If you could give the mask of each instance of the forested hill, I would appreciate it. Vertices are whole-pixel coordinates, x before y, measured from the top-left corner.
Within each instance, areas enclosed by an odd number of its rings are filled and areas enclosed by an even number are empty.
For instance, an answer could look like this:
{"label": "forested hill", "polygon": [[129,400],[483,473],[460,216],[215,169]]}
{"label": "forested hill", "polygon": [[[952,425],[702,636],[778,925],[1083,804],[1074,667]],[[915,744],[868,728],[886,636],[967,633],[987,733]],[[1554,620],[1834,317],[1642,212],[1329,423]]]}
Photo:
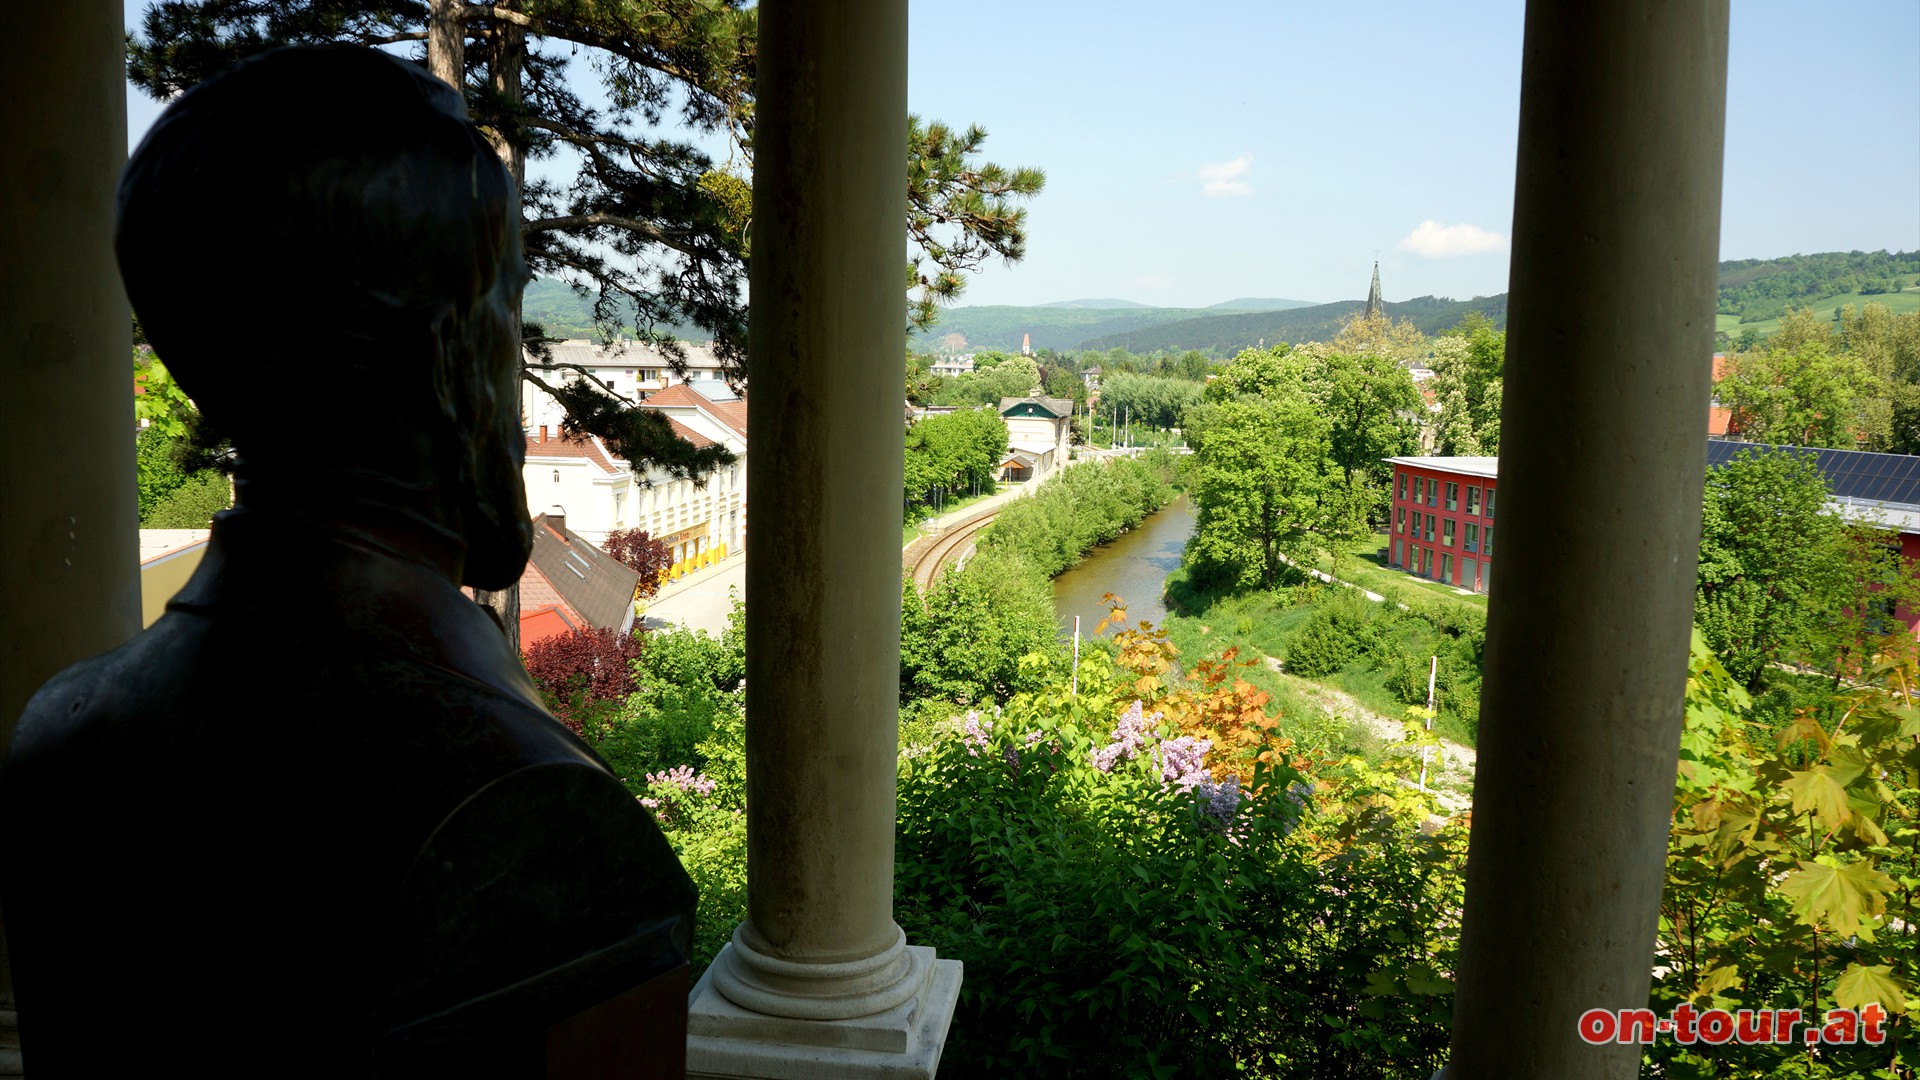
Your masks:
{"label": "forested hill", "polygon": [[[1333,340],[1345,319],[1365,308],[1364,300],[1352,300],[1282,311],[1247,313],[1194,318],[1150,328],[1086,339],[1076,345],[1091,349],[1108,349],[1118,346],[1136,352],[1199,350],[1226,357],[1263,342],[1269,344]],[[1383,305],[1384,312],[1393,318],[1410,320],[1422,333],[1433,335],[1457,325],[1468,312],[1479,311],[1501,329],[1506,323],[1507,295],[1503,294],[1466,300],[1426,297]]]}
{"label": "forested hill", "polygon": [[[1049,304],[1042,306],[965,306],[942,310],[936,323],[926,332],[914,335],[910,342],[917,349],[935,349],[948,335],[957,333],[966,339],[966,348],[1018,351],[1024,336],[1030,336],[1032,348],[1073,349],[1089,338],[1112,336],[1124,347],[1126,336],[1166,324],[1219,315],[1223,308],[1092,307]],[[1280,307],[1297,306],[1302,302],[1282,299],[1268,300],[1248,299],[1228,302],[1238,305]]]}
{"label": "forested hill", "polygon": [[1854,251],[1797,255],[1767,260],[1739,260],[1720,263],[1719,313],[1741,317],[1743,322],[1757,322],[1782,315],[1790,307],[1816,307],[1828,299],[1853,294],[1863,298],[1899,292],[1920,277],[1920,252]]}

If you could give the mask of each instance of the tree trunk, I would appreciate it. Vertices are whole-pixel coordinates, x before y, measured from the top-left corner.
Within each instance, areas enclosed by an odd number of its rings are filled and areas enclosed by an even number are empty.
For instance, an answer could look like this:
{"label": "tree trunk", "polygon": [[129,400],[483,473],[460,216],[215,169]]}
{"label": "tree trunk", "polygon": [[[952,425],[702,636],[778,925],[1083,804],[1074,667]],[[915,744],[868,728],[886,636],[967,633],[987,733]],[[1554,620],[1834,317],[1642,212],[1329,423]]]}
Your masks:
{"label": "tree trunk", "polygon": [[[492,88],[513,110],[522,100],[522,76],[526,38],[524,28],[497,20],[492,31],[488,58]],[[519,620],[519,583],[515,582],[502,591],[475,591],[475,601],[491,609],[513,649],[520,649]],[[515,122],[510,114],[506,124],[486,131],[486,136],[510,174],[518,213],[519,193],[524,183],[525,157],[516,132],[508,130]],[[449,14],[464,0],[432,0],[435,19]],[[507,332],[516,340],[522,333],[522,315],[516,309]],[[460,27],[456,24],[451,33],[454,48],[463,51]],[[522,0],[500,0],[499,7],[518,11]],[[434,36],[430,34],[430,65],[436,65],[433,55]],[[525,386],[523,381],[518,389],[524,401]]]}
{"label": "tree trunk", "polygon": [[427,54],[429,73],[464,94],[464,27],[459,14],[465,0],[431,0],[428,23]]}

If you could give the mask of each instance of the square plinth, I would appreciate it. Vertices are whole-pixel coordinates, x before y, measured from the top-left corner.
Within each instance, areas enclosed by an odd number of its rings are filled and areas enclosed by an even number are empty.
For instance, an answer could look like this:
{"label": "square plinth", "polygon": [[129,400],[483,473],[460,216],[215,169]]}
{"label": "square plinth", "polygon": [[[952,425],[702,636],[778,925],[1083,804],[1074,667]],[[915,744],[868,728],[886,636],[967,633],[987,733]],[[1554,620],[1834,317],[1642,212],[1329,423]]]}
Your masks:
{"label": "square plinth", "polygon": [[963,966],[959,961],[936,959],[933,948],[908,946],[913,969],[909,977],[920,983],[915,995],[895,1008],[868,1016],[829,1021],[786,1018],[751,1011],[732,1003],[714,987],[711,966],[693,990],[689,1005],[687,1074],[690,1080],[930,1080],[936,1073],[962,980]]}

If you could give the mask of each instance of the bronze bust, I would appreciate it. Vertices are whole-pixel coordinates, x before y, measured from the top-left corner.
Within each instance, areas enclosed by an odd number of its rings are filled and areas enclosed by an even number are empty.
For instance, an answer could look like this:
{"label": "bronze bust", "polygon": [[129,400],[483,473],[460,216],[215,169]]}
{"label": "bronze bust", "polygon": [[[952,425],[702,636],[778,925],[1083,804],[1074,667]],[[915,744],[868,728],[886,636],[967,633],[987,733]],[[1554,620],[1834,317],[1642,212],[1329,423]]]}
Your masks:
{"label": "bronze bust", "polygon": [[127,1076],[173,1063],[199,1076],[638,1075],[681,1062],[693,888],[653,821],[597,756],[548,715],[499,629],[458,587],[503,588],[518,579],[530,549],[512,317],[525,281],[515,190],[452,89],[380,51],[326,46],[267,52],[182,95],[133,154],[119,188],[117,246],[128,293],[152,342],[210,422],[234,439],[237,506],[219,517],[205,563],[153,627],[125,646],[60,673],[29,703],[0,772],[0,815],[8,832],[1,882],[26,1061],[36,1075]]}

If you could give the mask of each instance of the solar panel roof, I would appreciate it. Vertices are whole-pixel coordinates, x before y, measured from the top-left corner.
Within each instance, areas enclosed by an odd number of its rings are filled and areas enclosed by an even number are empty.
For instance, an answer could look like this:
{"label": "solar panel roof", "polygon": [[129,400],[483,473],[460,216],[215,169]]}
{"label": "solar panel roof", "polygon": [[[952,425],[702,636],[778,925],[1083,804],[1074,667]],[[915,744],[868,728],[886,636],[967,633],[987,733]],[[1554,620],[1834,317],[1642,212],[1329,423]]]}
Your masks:
{"label": "solar panel roof", "polygon": [[1874,502],[1920,505],[1920,456],[1818,448],[1790,447],[1711,439],[1706,447],[1709,466],[1724,465],[1742,451],[1756,454],[1780,452],[1812,457],[1815,465],[1827,480],[1834,498]]}

